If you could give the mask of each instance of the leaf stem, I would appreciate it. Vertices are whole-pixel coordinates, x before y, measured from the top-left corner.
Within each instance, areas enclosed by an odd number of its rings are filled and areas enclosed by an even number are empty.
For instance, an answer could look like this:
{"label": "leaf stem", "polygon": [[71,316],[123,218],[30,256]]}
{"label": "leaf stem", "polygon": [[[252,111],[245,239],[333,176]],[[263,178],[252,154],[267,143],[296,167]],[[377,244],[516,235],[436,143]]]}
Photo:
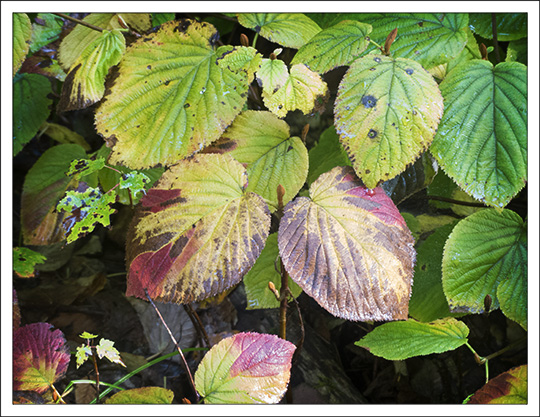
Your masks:
{"label": "leaf stem", "polygon": [[255,48],[256,48],[256,43],[258,39],[259,35],[259,34],[260,33],[256,32],[253,40],[253,44],[252,47]]}
{"label": "leaf stem", "polygon": [[369,41],[371,43],[377,47],[381,52],[382,53],[384,54],[384,48],[382,47],[370,38]]}
{"label": "leaf stem", "polygon": [[96,403],[100,404],[99,403],[100,398],[99,393],[99,387],[100,383],[99,378],[99,371],[96,358],[97,352],[96,353],[95,348],[94,346],[94,351],[92,355],[93,360],[94,364],[94,367],[96,375]]}
{"label": "leaf stem", "polygon": [[493,42],[494,46],[495,54],[497,63],[501,62],[500,58],[500,54],[497,36],[497,28],[496,13],[491,13],[492,21]]}
{"label": "leaf stem", "polygon": [[94,30],[96,31],[103,32],[105,29],[99,27],[89,23],[85,22],[82,20],[74,18],[66,14],[62,13],[52,13],[60,17],[89,28]]}
{"label": "leaf stem", "polygon": [[153,301],[148,293],[146,287],[144,290],[147,297],[150,302],[158,315],[162,323],[168,332],[171,339],[175,345],[182,359],[187,375],[188,375],[190,384],[194,392],[196,401],[200,400],[200,397],[195,387],[194,381],[190,370],[186,360],[175,338],[162,316],[157,307]]}
{"label": "leaf stem", "polygon": [[483,358],[486,362],[501,355],[502,354],[518,346],[527,340],[527,336],[523,336],[523,337],[496,352],[493,353]]}

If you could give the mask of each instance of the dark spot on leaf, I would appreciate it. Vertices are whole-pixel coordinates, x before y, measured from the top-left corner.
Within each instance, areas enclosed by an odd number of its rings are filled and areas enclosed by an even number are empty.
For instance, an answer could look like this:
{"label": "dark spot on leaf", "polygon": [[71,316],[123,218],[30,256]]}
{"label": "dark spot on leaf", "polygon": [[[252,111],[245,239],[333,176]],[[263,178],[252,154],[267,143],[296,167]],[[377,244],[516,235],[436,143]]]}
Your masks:
{"label": "dark spot on leaf", "polygon": [[377,101],[374,96],[369,95],[365,95],[367,96],[362,97],[361,102],[366,108],[371,108],[376,106]]}
{"label": "dark spot on leaf", "polygon": [[150,70],[152,67],[151,65],[148,65],[147,68],[148,69]]}
{"label": "dark spot on leaf", "polygon": [[[219,34],[217,31],[213,33],[209,40],[209,42],[212,47],[216,45],[216,44],[219,40]],[[205,26],[207,26],[203,24],[205,23],[202,24]]]}
{"label": "dark spot on leaf", "polygon": [[184,103],[184,108],[189,108],[190,106],[189,102],[188,104],[187,102],[185,105]]}
{"label": "dark spot on leaf", "polygon": [[143,41],[146,42],[151,40],[151,38],[147,37],[148,38],[143,38]]}
{"label": "dark spot on leaf", "polygon": [[258,24],[256,27],[255,25],[254,31],[257,33],[259,33],[261,29],[261,28]]}
{"label": "dark spot on leaf", "polygon": [[369,71],[372,71],[377,70],[373,67],[369,69],[371,70]]}
{"label": "dark spot on leaf", "polygon": [[381,60],[379,57],[375,57],[374,60],[374,61],[378,63],[382,61]]}
{"label": "dark spot on leaf", "polygon": [[368,43],[370,40],[371,40],[369,36],[366,36],[365,39]]}
{"label": "dark spot on leaf", "polygon": [[417,113],[416,110],[413,110],[412,113],[414,115],[418,114]]}
{"label": "dark spot on leaf", "polygon": [[408,68],[404,71],[409,75],[412,75],[414,71],[412,69]]}
{"label": "dark spot on leaf", "polygon": [[287,150],[287,152],[288,152],[294,149],[292,146],[289,146]]}
{"label": "dark spot on leaf", "polygon": [[423,27],[423,24],[425,23],[421,22],[416,23],[419,25],[417,26]]}
{"label": "dark spot on leaf", "polygon": [[186,19],[181,19],[176,26],[173,31],[176,32],[180,31],[181,32],[186,32],[187,30],[191,25],[192,24],[190,20]]}
{"label": "dark spot on leaf", "polygon": [[378,134],[378,132],[372,129],[368,132],[368,137],[372,139],[376,138]]}
{"label": "dark spot on leaf", "polygon": [[424,272],[426,270],[426,266],[424,263],[421,267],[421,268]]}
{"label": "dark spot on leaf", "polygon": [[371,171],[368,169],[366,169],[365,172],[367,174],[369,174]]}

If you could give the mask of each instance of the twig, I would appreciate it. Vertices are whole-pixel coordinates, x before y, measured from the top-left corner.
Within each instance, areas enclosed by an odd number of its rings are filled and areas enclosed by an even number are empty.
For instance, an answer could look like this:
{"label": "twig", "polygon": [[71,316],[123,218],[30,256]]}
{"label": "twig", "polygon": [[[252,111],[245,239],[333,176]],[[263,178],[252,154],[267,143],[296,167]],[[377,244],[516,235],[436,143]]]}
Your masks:
{"label": "twig", "polygon": [[449,198],[438,196],[426,196],[427,199],[441,201],[459,205],[475,207],[481,207],[485,208],[487,206],[483,203],[469,202],[458,200],[456,200]]}
{"label": "twig", "polygon": [[99,393],[100,393],[99,387],[100,383],[99,378],[99,373],[96,356],[97,354],[98,353],[94,353],[92,356],[94,364],[94,367],[96,375],[96,403],[99,404],[100,397]]}
{"label": "twig", "polygon": [[202,333],[202,337],[205,341],[206,347],[211,348],[211,344],[207,333],[201,320],[199,316],[190,304],[184,304],[184,308],[191,320],[194,326],[201,335]]}
{"label": "twig", "polygon": [[497,35],[497,30],[496,13],[492,13],[491,15],[492,19],[492,23],[493,39],[495,54],[497,62],[497,63],[501,63]]}
{"label": "twig", "polygon": [[195,395],[196,402],[198,402],[200,397],[195,387],[194,381],[190,370],[182,351],[179,346],[175,338],[162,316],[157,307],[151,298],[146,288],[144,290],[147,297],[150,302],[158,315],[162,323],[166,329],[169,334],[171,339],[175,345],[179,353],[186,371],[187,375],[188,375],[190,384]]}
{"label": "twig", "polygon": [[85,22],[82,20],[74,18],[66,14],[60,13],[52,13],[60,17],[68,20],[73,22],[87,27],[94,30],[101,32],[103,32],[105,29],[99,27],[89,23]]}

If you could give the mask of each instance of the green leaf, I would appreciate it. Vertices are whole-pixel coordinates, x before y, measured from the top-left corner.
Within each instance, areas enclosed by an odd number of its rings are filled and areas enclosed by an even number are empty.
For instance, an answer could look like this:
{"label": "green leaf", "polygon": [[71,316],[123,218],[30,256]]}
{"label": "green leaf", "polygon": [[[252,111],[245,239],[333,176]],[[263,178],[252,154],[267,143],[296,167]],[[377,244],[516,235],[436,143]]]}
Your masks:
{"label": "green leaf", "polygon": [[121,359],[119,351],[113,346],[114,342],[110,340],[102,338],[99,343],[96,347],[97,354],[100,359],[105,357],[113,363],[117,363],[125,367],[126,366]]}
{"label": "green leaf", "polygon": [[263,37],[271,41],[286,47],[298,49],[308,42],[309,40],[321,30],[319,26],[309,18],[301,13],[237,13],[238,23],[247,28],[252,29]]}
{"label": "green leaf", "polygon": [[443,255],[444,245],[456,222],[438,228],[422,243],[417,248],[417,261],[415,265],[415,271],[411,298],[409,302],[409,315],[415,319],[422,322],[430,322],[442,318],[447,317],[451,315],[449,306],[443,291],[441,266]]}
{"label": "green leaf", "polygon": [[[291,67],[290,73],[286,73],[286,68],[284,63],[278,66],[273,62],[268,63],[268,61],[280,61],[278,60],[263,60],[260,71],[256,75],[261,82],[263,89],[262,96],[264,103],[268,109],[281,118],[285,117],[287,113],[298,109],[307,115],[324,109],[328,95],[328,87],[319,74],[312,71],[303,64],[297,64]],[[276,74],[276,68],[285,68],[285,70],[280,70]],[[272,67],[271,72],[266,70],[270,64]]]}
{"label": "green leaf", "polygon": [[513,61],[523,63],[521,64],[527,65],[528,61],[528,42],[526,38],[515,41],[510,41],[507,50],[506,61],[511,62]]}
{"label": "green leaf", "polygon": [[445,73],[448,73],[461,64],[465,62],[469,61],[473,59],[481,59],[482,57],[475,37],[471,30],[468,28],[466,29],[467,37],[467,43],[465,47],[457,57],[446,64],[447,68]]}
{"label": "green leaf", "polygon": [[[504,41],[512,41],[527,37],[527,13],[496,13],[497,31],[497,38],[499,42]],[[469,18],[470,27],[475,33],[487,39],[493,39],[492,18],[492,13],[470,13]]]}
{"label": "green leaf", "polygon": [[173,391],[160,387],[144,387],[140,388],[136,388],[123,391],[116,393],[106,400],[104,404],[171,404],[174,397]]}
{"label": "green leaf", "polygon": [[86,331],[79,335],[80,338],[87,339],[93,339],[99,337]]}
{"label": "green leaf", "polygon": [[389,360],[402,360],[412,357],[444,352],[453,350],[467,343],[468,339],[469,329],[465,324],[453,318],[446,318],[429,323],[421,323],[411,319],[404,321],[390,322],[378,326],[355,344],[368,350],[373,354]]}
{"label": "green leaf", "polygon": [[28,142],[35,136],[43,122],[49,117],[52,100],[47,96],[52,93],[51,83],[46,77],[36,74],[28,74],[24,73],[19,75],[14,78],[13,89],[13,156],[17,155]]}
{"label": "green leaf", "polygon": [[83,364],[85,363],[88,358],[88,357],[92,356],[92,351],[91,347],[86,345],[81,345],[83,346],[78,346],[76,350],[76,355],[75,353],[77,368],[78,368]]}
{"label": "green leaf", "polygon": [[125,51],[125,39],[120,29],[113,29],[112,31],[104,30],[101,35],[86,47],[72,65],[63,85],[58,108],[59,112],[74,110],[84,109],[97,102],[103,97],[105,90],[105,79],[110,68],[119,63]]}
{"label": "green leaf", "polygon": [[361,21],[365,14],[361,13],[306,13],[307,18],[308,17],[318,24],[322,29],[326,29],[331,27],[345,20],[352,20]]}
{"label": "green leaf", "polygon": [[127,174],[122,175],[119,185],[119,189],[129,189],[132,193],[135,199],[140,192],[145,193],[145,185],[151,182],[150,178],[144,174],[140,172],[133,171]]}
{"label": "green leaf", "polygon": [[206,404],[270,404],[279,402],[286,390],[290,377],[291,362],[295,347],[292,343],[270,334],[240,333],[225,339],[213,346],[200,363],[194,377],[196,388]]}
{"label": "green leaf", "polygon": [[244,167],[229,155],[207,154],[198,154],[175,165],[165,172],[157,184],[152,187],[142,199],[136,211],[127,235],[127,262],[129,269],[127,295],[146,299],[145,288],[154,300],[165,302],[187,303],[216,295],[237,284],[252,266],[262,250],[270,228],[270,215],[267,205],[261,197],[247,190],[247,176]]}
{"label": "green leaf", "polygon": [[39,253],[25,247],[13,247],[13,269],[17,276],[21,278],[29,278],[34,276],[35,265],[44,263],[47,258]]}
{"label": "green leaf", "polygon": [[65,174],[69,176],[73,176],[77,179],[80,179],[84,176],[88,175],[94,172],[101,170],[105,165],[105,158],[98,158],[94,160],[82,159],[76,159],[72,161],[69,169]]}
{"label": "green leaf", "polygon": [[134,169],[150,167],[159,164],[170,165],[187,156],[199,151],[218,138],[240,112],[247,98],[247,91],[254,76],[254,68],[258,68],[260,56],[253,48],[223,46],[215,50],[214,46],[217,33],[211,25],[188,20],[164,23],[157,32],[141,38],[129,47],[119,67],[119,75],[111,92],[96,112],[96,129],[106,138],[113,150],[109,160],[110,164],[122,164]]}
{"label": "green leaf", "polygon": [[246,167],[249,183],[246,190],[254,192],[264,198],[272,213],[278,208],[277,187],[281,184],[284,188],[283,205],[287,204],[299,191],[305,183],[308,170],[308,156],[307,149],[299,137],[290,137],[289,127],[285,121],[281,120],[270,112],[248,110],[239,115],[217,143],[205,149],[205,152],[216,153],[227,153]]}
{"label": "green leaf", "polygon": [[64,240],[64,230],[61,226],[64,218],[64,213],[59,213],[55,210],[58,202],[65,194],[68,188],[75,183],[73,179],[64,174],[69,168],[72,160],[86,158],[86,152],[78,145],[72,144],[56,145],[45,151],[28,172],[24,181],[21,204],[21,221],[23,240],[26,245],[47,245]]}
{"label": "green leaf", "polygon": [[39,13],[32,24],[32,34],[30,48],[30,52],[33,53],[39,50],[44,46],[49,44],[57,40],[62,32],[63,22],[61,18],[51,13]]}
{"label": "green leaf", "polygon": [[355,61],[351,66],[341,81],[337,95],[334,109],[336,129],[357,174],[368,188],[375,188],[378,183],[392,178],[404,171],[407,166],[415,161],[431,144],[443,111],[443,100],[437,84],[429,74],[417,63],[409,59],[395,58],[379,55],[368,55]]}
{"label": "green leaf", "polygon": [[29,49],[29,45],[32,34],[32,26],[27,14],[25,13],[13,13],[13,77],[17,73],[25,59]]}
{"label": "green leaf", "polygon": [[312,183],[322,174],[329,171],[336,166],[352,166],[346,152],[340,142],[334,126],[332,125],[321,133],[318,143],[309,150],[309,170],[307,180],[308,184]]}
{"label": "green leaf", "polygon": [[[252,268],[244,277],[243,282],[245,287],[247,302],[247,310],[254,309],[277,308],[281,305],[268,286],[269,281],[273,283],[279,293],[281,286],[281,276],[279,272],[279,253],[277,241],[277,233],[271,233],[268,238],[265,246],[259,257]],[[303,290],[289,277],[288,286],[294,297],[298,297]]]}
{"label": "green leaf", "polygon": [[291,62],[291,65],[302,63],[313,71],[323,74],[337,67],[347,65],[355,59],[366,49],[369,42],[369,35],[373,29],[370,25],[354,21],[345,20],[335,25],[318,33],[307,43],[299,49]]}
{"label": "green leaf", "polygon": [[515,367],[506,372],[502,373],[488,381],[485,385],[473,394],[467,404],[528,404],[528,365],[521,365],[523,366]]}
{"label": "green leaf", "polygon": [[167,22],[175,19],[175,13],[153,13],[151,14],[152,20],[152,27],[155,27]]}
{"label": "green leaf", "polygon": [[[378,14],[368,14],[362,15],[361,21],[372,25],[373,30],[370,36],[378,45],[383,45],[388,34],[394,29],[398,29],[397,38],[393,43],[390,50],[392,57],[408,58],[416,61],[424,67],[429,68],[449,62],[456,57],[463,49],[467,41],[468,14],[458,13],[382,13]],[[367,52],[373,51],[376,47],[372,46],[367,48]]]}
{"label": "green leaf", "polygon": [[87,152],[91,150],[90,146],[84,137],[66,127],[62,125],[45,121],[40,127],[39,132],[39,136],[44,135],[44,134],[50,137],[59,143],[63,144],[67,144],[71,143],[79,145]]}
{"label": "green leaf", "polygon": [[59,212],[63,211],[71,214],[74,219],[68,223],[66,218],[64,225],[66,232],[67,243],[71,243],[80,238],[92,232],[97,224],[99,223],[106,227],[110,225],[110,215],[114,214],[116,210],[110,206],[116,201],[116,193],[107,193],[103,194],[99,188],[89,187],[82,191],[67,191],[65,197],[58,203],[57,208]]}
{"label": "green leaf", "polygon": [[318,178],[310,187],[310,198],[298,197],[286,206],[279,226],[278,237],[279,251],[284,265],[293,280],[325,309],[335,316],[349,320],[364,321],[398,320],[407,318],[411,284],[415,254],[412,236],[399,212],[391,200],[379,186],[371,191],[363,186],[350,167],[336,167]]}
{"label": "green leaf", "polygon": [[459,66],[448,75],[440,86],[445,102],[444,113],[437,133],[430,150],[447,174],[465,191],[471,196],[493,207],[504,207],[524,187],[527,176],[527,70],[524,65],[514,62],[499,63],[495,68],[490,62],[483,60],[472,60]]}
{"label": "green leaf", "polygon": [[[527,269],[527,250],[526,227],[520,216],[510,210],[499,211],[494,209],[486,209],[471,215],[457,224],[449,237],[445,246],[442,265],[443,283],[444,291],[452,311],[472,313],[482,313],[484,309],[484,299],[488,294],[492,299],[491,310],[499,307],[499,291],[503,294],[506,306],[514,317],[526,319],[527,295],[526,289]],[[526,322],[519,322],[526,328]]]}

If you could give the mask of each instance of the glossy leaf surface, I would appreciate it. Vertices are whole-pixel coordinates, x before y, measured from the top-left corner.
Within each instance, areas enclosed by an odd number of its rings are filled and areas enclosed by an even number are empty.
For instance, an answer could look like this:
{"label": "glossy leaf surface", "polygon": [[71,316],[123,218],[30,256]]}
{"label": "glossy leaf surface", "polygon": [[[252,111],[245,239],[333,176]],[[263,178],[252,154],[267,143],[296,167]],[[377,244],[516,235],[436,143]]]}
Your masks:
{"label": "glossy leaf surface", "polygon": [[393,178],[419,157],[431,144],[443,111],[443,100],[437,84],[431,76],[417,63],[409,59],[395,58],[379,55],[369,55],[355,61],[344,76],[340,84],[334,109],[336,129],[358,176],[362,179],[368,188],[375,188],[379,182]]}
{"label": "glossy leaf surface", "polygon": [[468,403],[469,404],[528,404],[528,365],[523,365],[511,369],[489,380],[487,384],[473,394]]}
{"label": "glossy leaf surface", "polygon": [[429,323],[421,323],[411,319],[387,323],[380,325],[355,344],[367,349],[373,354],[389,360],[402,360],[412,357],[444,352],[455,349],[467,343],[469,329],[464,323],[452,318],[446,318]]}
{"label": "glossy leaf surface", "polygon": [[17,73],[26,57],[29,50],[30,45],[29,45],[32,34],[32,26],[29,18],[26,13],[13,13],[13,65],[13,77]]}
{"label": "glossy leaf surface", "polygon": [[350,320],[364,321],[371,320],[394,320],[407,318],[415,252],[413,246],[414,241],[405,222],[394,204],[381,188],[369,190],[362,186],[351,167],[337,167],[322,176],[310,186],[310,198],[298,197],[286,206],[280,224],[278,235],[279,251],[285,266],[291,277],[309,295],[333,315]]}
{"label": "glossy leaf surface", "polygon": [[52,100],[48,97],[52,92],[50,81],[44,76],[37,74],[25,74],[18,75],[14,78],[13,89],[13,156],[17,155],[27,143],[35,136],[43,122],[49,117]]}
{"label": "glossy leaf surface", "polygon": [[290,377],[291,361],[295,348],[293,344],[274,335],[253,333],[241,333],[223,340],[213,347],[203,358],[194,376],[196,389],[207,404],[265,404],[277,403],[285,393]]}
{"label": "glossy leaf surface", "polygon": [[171,404],[174,397],[173,391],[160,387],[143,387],[141,388],[135,388],[118,392],[106,400],[104,404]]}
{"label": "glossy leaf surface", "polygon": [[283,200],[284,205],[294,197],[302,187],[306,179],[308,168],[308,151],[299,137],[290,137],[289,125],[270,112],[248,110],[239,115],[218,142],[205,149],[205,152],[227,153],[246,167],[249,183],[246,190],[255,192],[266,200],[272,213],[278,208],[277,187],[281,184],[285,189]]}
{"label": "glossy leaf surface", "polygon": [[498,211],[494,209],[487,209],[476,213],[460,221],[453,230],[445,246],[442,265],[443,287],[452,311],[461,312],[480,313],[484,312],[484,299],[488,294],[492,299],[492,310],[500,306],[499,294],[503,295],[504,304],[500,303],[503,312],[526,328],[527,294],[527,228],[520,216],[510,210]]}
{"label": "glossy leaf surface", "polygon": [[156,185],[148,191],[141,201],[128,232],[127,243],[127,262],[129,269],[127,295],[146,299],[145,288],[153,299],[165,302],[187,303],[216,295],[238,283],[255,262],[265,244],[270,224],[269,210],[263,199],[255,193],[246,191],[247,178],[245,169],[229,155],[201,154],[182,161],[165,172]]}
{"label": "glossy leaf surface", "polygon": [[128,48],[119,67],[119,75],[112,90],[96,113],[96,128],[106,139],[113,150],[109,160],[110,164],[122,164],[134,169],[147,168],[158,164],[169,165],[200,150],[218,138],[240,112],[245,102],[249,85],[259,64],[260,56],[253,48],[223,46],[215,49],[217,33],[213,25],[187,20],[164,23],[157,32],[141,38]]}
{"label": "glossy leaf surface", "polygon": [[15,330],[13,336],[13,390],[28,390],[43,393],[56,381],[65,375],[70,359],[69,351],[64,336],[60,330],[51,330],[51,325],[47,323],[32,323]]}
{"label": "glossy leaf surface", "polygon": [[323,74],[339,66],[348,65],[362,53],[367,47],[369,43],[369,35],[372,30],[371,25],[353,21],[343,21],[335,25],[322,31],[310,39],[308,43],[301,47],[292,60],[291,65],[302,63],[312,70],[320,74]]}
{"label": "glossy leaf surface", "polygon": [[[244,277],[243,282],[245,287],[247,303],[247,309],[279,308],[280,304],[273,293],[268,287],[268,283],[272,282],[279,293],[281,286],[281,277],[280,272],[279,252],[277,240],[277,232],[269,235],[265,246],[259,257],[250,271]],[[288,283],[288,287],[294,297],[298,297],[303,290],[289,277]]]}
{"label": "glossy leaf surface", "polygon": [[505,62],[494,67],[490,62],[483,60],[471,60],[452,71],[440,85],[445,102],[445,111],[438,130],[430,150],[446,173],[465,191],[474,198],[480,200],[493,207],[504,207],[524,187],[527,176],[527,68],[518,62]]}
{"label": "glossy leaf surface", "polygon": [[239,24],[247,28],[252,29],[268,40],[279,44],[286,47],[299,49],[302,46],[321,30],[319,26],[309,18],[301,13],[241,13],[237,15]]}

